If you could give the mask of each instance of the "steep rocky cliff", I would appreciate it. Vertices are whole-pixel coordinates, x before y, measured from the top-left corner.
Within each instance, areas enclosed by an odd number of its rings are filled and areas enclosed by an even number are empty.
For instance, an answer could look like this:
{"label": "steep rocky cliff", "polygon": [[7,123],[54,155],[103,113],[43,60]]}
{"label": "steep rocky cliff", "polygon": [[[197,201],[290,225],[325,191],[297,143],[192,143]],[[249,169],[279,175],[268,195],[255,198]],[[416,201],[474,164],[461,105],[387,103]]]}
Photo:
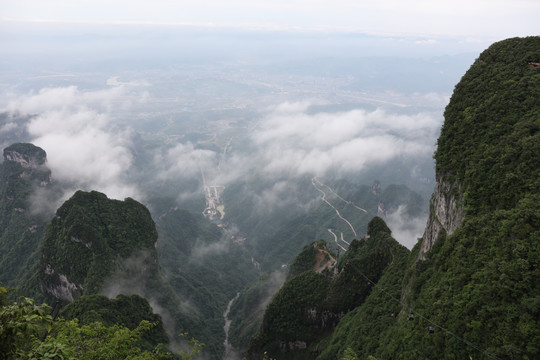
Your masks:
{"label": "steep rocky cliff", "polygon": [[458,182],[451,183],[441,176],[437,176],[433,194],[430,201],[430,211],[426,227],[422,237],[422,241],[418,255],[419,260],[425,260],[425,255],[432,247],[437,239],[441,236],[450,236],[460,225],[465,215],[463,197],[461,187]]}
{"label": "steep rocky cliff", "polygon": [[[540,288],[537,280],[540,276],[540,168],[537,163],[540,145],[540,72],[527,64],[540,58],[540,37],[510,39],[496,43],[482,53],[457,85],[445,112],[445,118],[435,155],[437,181],[431,201],[430,215],[423,238],[413,250],[405,268],[393,274],[394,281],[381,280],[363,305],[340,321],[320,359],[338,359],[348,348],[362,359],[372,355],[378,358],[430,359],[435,357],[441,359],[471,358],[478,359],[532,359],[540,355],[540,331],[538,327]],[[402,289],[396,293],[395,286],[400,283]],[[389,302],[397,307],[393,310],[388,307]]]}
{"label": "steep rocky cliff", "polygon": [[36,169],[41,166],[45,164],[46,160],[46,152],[42,149],[31,144],[18,143],[10,146],[4,149],[4,157],[5,161],[13,162],[19,164],[22,168],[27,169]]}
{"label": "steep rocky cliff", "polygon": [[538,69],[527,65],[538,57],[538,36],[522,39],[511,39],[494,44],[480,56],[459,83],[445,112],[445,120],[435,155],[437,180],[431,202],[430,213],[418,258],[425,260],[425,253],[430,250],[438,237],[451,235],[461,224],[467,211],[473,214],[483,211],[510,208],[516,205],[523,194],[531,190],[528,180],[534,171],[534,149],[537,145],[532,140],[538,126]]}

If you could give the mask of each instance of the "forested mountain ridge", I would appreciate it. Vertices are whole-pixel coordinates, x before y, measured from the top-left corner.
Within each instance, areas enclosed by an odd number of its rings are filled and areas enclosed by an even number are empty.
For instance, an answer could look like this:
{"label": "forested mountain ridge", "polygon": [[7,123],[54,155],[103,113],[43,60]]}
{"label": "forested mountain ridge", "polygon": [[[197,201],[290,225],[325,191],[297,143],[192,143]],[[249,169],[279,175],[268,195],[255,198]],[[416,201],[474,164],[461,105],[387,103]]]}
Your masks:
{"label": "forested mountain ridge", "polygon": [[[338,247],[341,255],[354,235],[353,230],[362,237],[366,232],[371,219],[378,214],[391,218],[398,212],[404,223],[414,224],[416,219],[426,214],[427,202],[421,196],[404,185],[390,184],[384,187],[376,179],[371,186],[353,183],[343,179],[325,180],[321,178],[307,178],[305,184],[312,200],[312,206],[296,215],[284,216],[284,221],[272,224],[273,232],[262,239],[255,241],[262,234],[254,234],[252,239],[247,241],[254,245],[253,257],[260,256],[262,270],[273,269],[265,273],[241,292],[237,301],[233,303],[229,316],[232,321],[230,329],[229,339],[236,349],[246,351],[251,337],[256,334],[263,320],[264,311],[287,277],[292,277],[308,269],[298,261],[301,256],[313,260],[315,248],[319,245],[313,244],[314,240],[326,240],[325,251],[336,252],[333,256],[337,258]],[[250,228],[251,232],[255,229],[270,231],[267,223]],[[268,217],[274,221],[285,214],[279,214]],[[252,212],[251,217],[256,218],[257,212]],[[319,256],[324,252],[318,247]],[[407,228],[408,224],[402,226],[402,230]],[[295,259],[295,254],[301,253]],[[266,220],[267,216],[259,219]]]}
{"label": "forested mountain ridge", "polygon": [[325,348],[328,337],[343,316],[362,304],[369,295],[373,287],[386,272],[392,272],[398,264],[403,264],[402,260],[407,258],[409,251],[392,238],[390,230],[381,218],[375,217],[370,221],[366,238],[352,241],[347,252],[336,263],[335,254],[328,254],[325,241],[319,241],[305,247],[289,268],[288,280],[267,307],[259,334],[252,340],[248,353],[250,358],[256,359],[262,357],[265,351],[282,359],[310,359]]}
{"label": "forested mountain ridge", "polygon": [[[338,359],[343,357],[365,359],[371,356],[381,359],[532,359],[540,357],[540,284],[540,169],[537,164],[540,151],[540,68],[529,64],[540,63],[540,37],[510,39],[496,43],[482,53],[457,85],[445,112],[445,118],[435,155],[437,183],[430,207],[430,215],[424,236],[407,256],[394,263],[400,265],[384,272],[363,303],[343,317],[332,332],[322,336],[319,348],[307,348],[303,356],[307,359]],[[275,348],[268,346],[261,348],[277,359],[294,358],[290,347]],[[318,282],[295,284],[307,293],[319,293]],[[278,329],[288,322],[282,320],[270,326]],[[282,291],[291,286],[286,282]],[[266,334],[264,325],[260,334]]]}
{"label": "forested mountain ridge", "polygon": [[44,150],[31,144],[25,143],[16,143],[4,149],[4,161],[0,166],[0,250],[0,282],[9,285],[21,284],[23,278],[28,275],[28,269],[35,267],[46,223],[48,219],[46,215],[34,211],[31,196],[37,189],[43,189],[49,186],[51,173],[46,164],[46,154]]}

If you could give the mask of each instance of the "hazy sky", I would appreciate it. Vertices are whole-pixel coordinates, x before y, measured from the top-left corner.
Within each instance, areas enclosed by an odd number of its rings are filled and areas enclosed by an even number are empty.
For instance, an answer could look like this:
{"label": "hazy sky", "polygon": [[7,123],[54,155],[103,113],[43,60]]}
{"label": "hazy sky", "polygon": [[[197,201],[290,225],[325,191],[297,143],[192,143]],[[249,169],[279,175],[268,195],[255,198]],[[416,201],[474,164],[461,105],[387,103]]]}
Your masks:
{"label": "hazy sky", "polygon": [[390,35],[395,34],[408,34],[430,36],[442,35],[501,38],[539,34],[540,1],[535,0],[373,0],[189,0],[40,0],[0,0],[0,20],[37,20],[71,22],[111,22],[182,23],[210,26],[232,26],[306,30],[352,30],[361,32]]}

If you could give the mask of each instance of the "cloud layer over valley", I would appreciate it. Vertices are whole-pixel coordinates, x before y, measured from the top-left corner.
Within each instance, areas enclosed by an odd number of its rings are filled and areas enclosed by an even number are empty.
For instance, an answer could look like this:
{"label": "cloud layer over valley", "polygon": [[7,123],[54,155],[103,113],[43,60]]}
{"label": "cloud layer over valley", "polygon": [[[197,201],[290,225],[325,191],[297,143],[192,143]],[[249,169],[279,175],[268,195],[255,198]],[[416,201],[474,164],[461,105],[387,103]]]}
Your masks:
{"label": "cloud layer over valley", "polygon": [[[212,150],[177,136],[160,135],[164,142],[147,148],[134,129],[118,121],[134,102],[143,100],[146,95],[126,86],[111,87],[104,90],[83,90],[73,87],[48,88],[12,99],[4,110],[28,115],[22,124],[6,125],[24,127],[31,142],[45,149],[53,178],[66,185],[64,198],[69,197],[77,189],[102,191],[112,198],[122,199],[128,196],[144,202],[153,183],[178,184],[180,191],[177,195],[179,200],[203,196],[201,170],[205,173],[207,185],[229,185],[259,177],[265,180],[262,187],[253,192],[255,211],[261,214],[267,214],[277,208],[296,206],[300,209],[309,205],[314,199],[299,200],[299,179],[311,176],[322,176],[355,178],[373,166],[409,162],[430,163],[441,121],[438,115],[427,112],[400,114],[381,108],[370,110],[359,108],[340,112],[316,111],[310,102],[283,103],[260,113],[259,119],[251,119],[248,128],[237,128],[238,134],[230,140],[228,151]],[[414,177],[420,178],[423,174],[417,166],[406,170]],[[421,235],[415,229],[405,242]],[[143,185],[138,179],[146,179]],[[182,190],[182,184],[190,184]],[[395,179],[396,184],[404,179]]]}
{"label": "cloud layer over valley", "polygon": [[[321,176],[329,174],[359,173],[369,164],[383,164],[392,159],[408,157],[430,157],[434,148],[435,140],[442,119],[430,113],[419,113],[411,115],[400,115],[381,109],[370,111],[359,109],[342,112],[326,112],[310,113],[310,102],[282,104],[269,111],[247,136],[250,150],[245,152],[233,152],[225,158],[219,174],[214,169],[222,156],[214,151],[197,148],[192,142],[180,142],[157,149],[153,156],[156,179],[199,178],[201,167],[211,177],[213,173],[219,177],[216,181],[231,182],[252,173],[254,169],[261,170],[268,175],[293,177],[306,174]],[[142,195],[135,185],[125,177],[134,162],[132,129],[117,126],[113,114],[121,112],[130,105],[124,86],[96,91],[83,91],[75,87],[43,89],[11,101],[6,110],[35,115],[26,125],[31,141],[46,150],[48,155],[48,164],[56,178],[85,188],[89,186],[118,198],[128,196],[137,197]]]}
{"label": "cloud layer over valley", "polygon": [[55,180],[72,185],[73,189],[96,190],[104,192],[110,197],[122,199],[129,196],[137,198],[141,195],[136,185],[130,182],[126,175],[134,161],[132,151],[132,130],[116,126],[112,114],[129,105],[129,101],[124,99],[126,88],[118,87],[95,91],[84,91],[72,86],[63,88],[48,88],[20,97],[9,102],[6,110],[33,115],[25,125],[32,143],[44,149],[47,153],[48,166],[51,170]]}
{"label": "cloud layer over valley", "polygon": [[430,114],[400,115],[392,114],[380,109],[374,111],[354,110],[346,112],[308,114],[309,103],[281,104],[263,121],[253,135],[253,141],[260,150],[260,162],[264,170],[269,173],[282,172],[294,175],[309,174],[323,176],[329,172],[342,173],[356,173],[362,171],[365,166],[374,163],[383,163],[398,157],[421,157],[430,156],[434,149],[434,140],[440,125],[440,120]]}

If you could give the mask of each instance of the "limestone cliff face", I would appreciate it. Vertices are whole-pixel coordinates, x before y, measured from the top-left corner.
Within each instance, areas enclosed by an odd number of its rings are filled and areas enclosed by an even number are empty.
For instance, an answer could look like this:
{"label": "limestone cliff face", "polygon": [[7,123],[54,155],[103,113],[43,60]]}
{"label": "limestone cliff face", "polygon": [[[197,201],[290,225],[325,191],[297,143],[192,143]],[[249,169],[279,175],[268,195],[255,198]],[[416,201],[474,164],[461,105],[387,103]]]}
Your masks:
{"label": "limestone cliff face", "polygon": [[424,260],[426,252],[428,252],[441,234],[451,235],[460,225],[465,215],[463,197],[460,184],[456,182],[452,183],[447,181],[444,177],[437,175],[436,182],[433,194],[430,201],[430,214],[427,223],[418,257],[420,260]]}
{"label": "limestone cliff face", "polygon": [[38,157],[34,157],[27,154],[21,153],[15,150],[11,149],[11,150],[7,149],[4,153],[5,160],[8,161],[16,162],[24,168],[31,168],[36,167],[44,163],[44,158]]}
{"label": "limestone cliff face", "polygon": [[30,179],[36,182],[39,186],[44,187],[50,183],[50,171],[46,166],[46,152],[42,149],[29,143],[16,143],[4,149],[3,153],[5,166],[8,174],[17,176],[22,179]]}

